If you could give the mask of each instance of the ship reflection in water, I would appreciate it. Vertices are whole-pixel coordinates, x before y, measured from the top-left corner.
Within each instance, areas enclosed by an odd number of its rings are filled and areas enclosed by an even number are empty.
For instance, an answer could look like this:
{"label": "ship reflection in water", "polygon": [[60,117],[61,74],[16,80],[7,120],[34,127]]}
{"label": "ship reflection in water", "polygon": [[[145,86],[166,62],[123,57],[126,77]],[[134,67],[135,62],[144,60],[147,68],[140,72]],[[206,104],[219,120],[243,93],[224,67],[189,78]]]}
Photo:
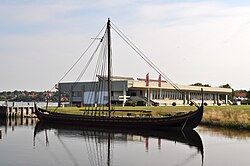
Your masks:
{"label": "ship reflection in water", "polygon": [[[89,163],[92,166],[97,166],[124,165],[136,165],[129,157],[127,157],[131,155],[124,151],[122,156],[120,156],[125,163],[113,163],[112,157],[116,156],[116,148],[119,154],[121,149],[114,146],[122,147],[120,144],[131,142],[136,144],[134,145],[137,146],[137,143],[144,144],[145,151],[139,153],[150,153],[152,147],[150,145],[150,141],[157,142],[156,146],[159,151],[168,151],[168,149],[162,149],[162,144],[168,143],[172,143],[173,146],[179,143],[188,147],[196,150],[190,150],[193,152],[185,157],[188,157],[178,161],[180,163],[176,165],[182,165],[189,160],[193,158],[197,155],[200,156],[200,164],[198,165],[203,165],[203,160],[204,156],[202,140],[197,132],[193,130],[185,131],[180,131],[172,130],[166,131],[134,130],[129,130],[125,128],[117,128],[113,129],[105,128],[84,127],[76,126],[65,125],[51,124],[46,123],[38,122],[35,127],[34,132],[34,141],[36,141],[36,137],[38,134],[45,133],[44,136],[45,146],[51,146],[50,140],[48,137],[48,131],[53,131],[61,144],[66,153],[69,155],[71,160],[74,165],[78,165],[77,159],[75,158],[74,153],[69,149],[75,150],[68,146],[63,142],[63,138],[68,138],[79,139],[85,142],[85,150],[87,151]],[[133,156],[142,156],[134,152]],[[168,160],[163,162],[167,165]],[[34,142],[34,146],[36,146],[36,142]],[[136,147],[131,147],[132,150]],[[147,165],[152,165],[148,163]]]}
{"label": "ship reflection in water", "polygon": [[83,127],[62,126],[47,124],[43,124],[32,118],[17,119],[13,119],[0,119],[0,157],[1,165],[22,166],[32,165],[33,166],[42,166],[46,165],[61,166],[134,166],[142,165],[145,166],[159,166],[163,165],[174,166],[203,166],[225,165],[229,166],[240,165],[250,165],[249,157],[250,131],[243,131],[227,130],[220,128],[214,128],[198,127],[196,131],[192,130],[183,132],[179,131],[158,131],[118,129]]}

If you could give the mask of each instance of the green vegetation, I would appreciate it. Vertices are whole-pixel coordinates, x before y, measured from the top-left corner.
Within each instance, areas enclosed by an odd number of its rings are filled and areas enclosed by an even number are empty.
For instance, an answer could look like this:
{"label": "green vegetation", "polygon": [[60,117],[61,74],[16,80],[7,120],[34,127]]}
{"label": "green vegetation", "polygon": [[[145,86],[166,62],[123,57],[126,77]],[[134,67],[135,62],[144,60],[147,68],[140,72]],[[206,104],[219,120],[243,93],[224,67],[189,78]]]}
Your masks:
{"label": "green vegetation", "polygon": [[[250,105],[244,105],[238,106],[235,105],[231,106],[206,106],[205,109],[204,115],[202,121],[202,125],[211,126],[216,126],[228,128],[240,129],[244,129],[249,130],[250,128]],[[126,106],[128,107],[113,107],[114,110],[116,110],[116,115],[123,116],[128,114],[129,113],[136,116],[140,114],[140,112],[134,112],[133,110],[150,110],[152,111],[152,116],[172,115],[178,112],[185,112],[192,111],[196,109],[196,107],[192,106],[174,106],[176,107],[170,106],[148,107],[142,106],[130,107]],[[57,112],[67,113],[68,114],[82,114],[85,112],[91,112],[92,109],[88,107],[79,107],[81,108],[73,107],[66,107],[64,108],[59,108],[55,110],[56,109],[54,108],[50,108],[50,110],[54,110]],[[126,112],[120,112],[117,110],[126,110]],[[131,113],[127,110],[132,110]],[[106,109],[107,111],[107,107],[103,107]]]}
{"label": "green vegetation", "polygon": [[[23,102],[38,101],[47,101],[47,96],[49,96],[49,101],[53,102],[57,102],[59,97],[59,95],[57,91],[52,92],[48,91],[39,92],[31,91],[30,92],[26,91],[18,91],[16,90],[12,92],[10,91],[8,91],[0,92],[0,101],[13,101],[18,102],[23,101]],[[64,101],[65,101],[65,97],[68,101],[68,96],[61,96],[64,97]]]}
{"label": "green vegetation", "polygon": [[201,83],[196,83],[189,85],[192,86],[199,86],[208,87],[212,87],[208,84],[204,84],[204,85]]}
{"label": "green vegetation", "polygon": [[[114,106],[116,107],[112,107],[113,110],[118,112],[120,110],[127,110],[129,112],[128,110],[133,110],[131,111],[132,113],[134,109],[135,110],[151,110],[153,116],[156,116],[168,114],[173,114],[177,112],[184,112],[191,111],[196,109],[196,107],[192,106],[178,106],[174,107],[168,106],[161,106],[157,107],[151,106],[146,107],[144,106],[138,106],[134,107],[130,106],[123,107],[119,106]],[[62,107],[56,109],[56,108],[51,107],[49,109],[57,111],[55,112],[60,112],[70,114],[81,114],[80,112],[85,110],[92,111],[90,110],[95,110],[95,108],[85,107],[79,107],[81,108],[73,107],[66,107],[62,108]],[[108,107],[98,107],[97,110],[100,109],[105,108],[103,109],[108,110]]]}

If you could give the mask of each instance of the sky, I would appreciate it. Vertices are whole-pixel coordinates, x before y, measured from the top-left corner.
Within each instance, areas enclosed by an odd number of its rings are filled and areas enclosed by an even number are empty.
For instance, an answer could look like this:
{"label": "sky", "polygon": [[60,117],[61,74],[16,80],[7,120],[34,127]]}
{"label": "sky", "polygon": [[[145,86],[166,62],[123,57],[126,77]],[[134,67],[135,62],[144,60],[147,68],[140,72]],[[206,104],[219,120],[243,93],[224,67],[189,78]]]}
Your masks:
{"label": "sky", "polygon": [[[38,91],[49,90],[56,84],[87,48],[107,21],[108,18],[150,59],[176,84],[187,85],[199,82],[217,87],[228,83],[235,90],[244,89],[249,91],[250,85],[249,73],[250,69],[250,1],[235,0],[151,0],[38,0],[0,0],[0,91],[27,90],[34,90]],[[144,78],[148,71],[151,79],[158,79],[158,74],[151,69],[114,33],[112,31],[113,65],[113,74],[121,76],[130,76],[136,78]],[[62,82],[75,81],[79,72],[85,66],[79,62],[79,66],[68,75]],[[82,81],[89,80],[89,70]],[[86,61],[83,56],[82,62]]]}

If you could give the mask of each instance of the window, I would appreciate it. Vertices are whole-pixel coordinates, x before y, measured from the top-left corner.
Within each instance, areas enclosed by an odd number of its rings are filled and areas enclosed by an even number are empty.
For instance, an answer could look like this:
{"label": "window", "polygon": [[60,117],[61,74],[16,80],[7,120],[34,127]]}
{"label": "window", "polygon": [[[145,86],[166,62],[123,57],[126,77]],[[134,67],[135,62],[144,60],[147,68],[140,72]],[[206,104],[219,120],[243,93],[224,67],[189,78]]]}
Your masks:
{"label": "window", "polygon": [[72,94],[73,97],[81,97],[82,96],[82,92],[80,91],[73,91]]}
{"label": "window", "polygon": [[131,96],[136,96],[136,92],[131,92]]}

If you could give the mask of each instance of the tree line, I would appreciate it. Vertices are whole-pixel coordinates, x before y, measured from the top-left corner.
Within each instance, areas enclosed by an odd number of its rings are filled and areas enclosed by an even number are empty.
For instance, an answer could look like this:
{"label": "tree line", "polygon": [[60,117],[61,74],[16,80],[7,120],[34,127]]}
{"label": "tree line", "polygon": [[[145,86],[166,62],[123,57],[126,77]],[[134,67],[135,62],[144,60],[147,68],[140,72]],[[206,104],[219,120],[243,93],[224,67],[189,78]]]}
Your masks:
{"label": "tree line", "polygon": [[43,101],[47,101],[47,98],[49,98],[49,101],[53,102],[57,102],[59,97],[58,91],[52,91],[54,92],[46,91],[41,92],[31,91],[20,91],[14,90],[16,91],[8,91],[0,92],[0,101],[14,101],[18,102],[23,101],[23,102],[38,101],[42,102]]}

